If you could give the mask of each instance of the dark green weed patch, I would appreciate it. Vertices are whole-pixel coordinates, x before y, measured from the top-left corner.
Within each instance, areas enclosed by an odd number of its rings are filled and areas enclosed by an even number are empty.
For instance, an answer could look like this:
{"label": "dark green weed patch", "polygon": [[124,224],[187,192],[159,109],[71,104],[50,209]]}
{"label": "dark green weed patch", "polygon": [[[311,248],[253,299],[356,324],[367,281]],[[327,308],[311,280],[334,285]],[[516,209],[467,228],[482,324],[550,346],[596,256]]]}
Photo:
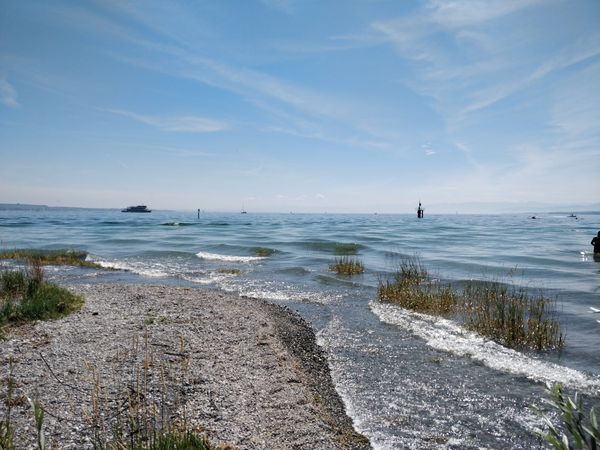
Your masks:
{"label": "dark green weed patch", "polygon": [[99,264],[86,260],[87,252],[71,250],[49,250],[27,249],[14,249],[0,252],[0,259],[16,259],[28,261],[32,260],[42,265],[64,265],[85,267],[102,268]]}

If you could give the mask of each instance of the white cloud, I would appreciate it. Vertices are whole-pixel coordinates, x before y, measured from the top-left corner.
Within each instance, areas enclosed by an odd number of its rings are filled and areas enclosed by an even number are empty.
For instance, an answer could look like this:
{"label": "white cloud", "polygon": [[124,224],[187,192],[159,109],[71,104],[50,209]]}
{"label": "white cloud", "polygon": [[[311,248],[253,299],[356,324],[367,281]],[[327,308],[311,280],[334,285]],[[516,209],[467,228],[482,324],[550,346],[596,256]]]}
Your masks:
{"label": "white cloud", "polygon": [[19,106],[19,103],[17,101],[17,93],[14,87],[5,79],[0,79],[0,100],[4,105],[15,108]]}
{"label": "white cloud", "polygon": [[143,115],[123,110],[113,110],[109,112],[130,118],[142,123],[152,126],[163,131],[176,132],[203,133],[222,131],[229,128],[227,124],[223,122],[196,116],[189,116],[167,117],[153,116]]}
{"label": "white cloud", "polygon": [[430,0],[426,8],[429,13],[429,19],[434,22],[449,28],[457,28],[471,25],[478,25],[484,22],[504,16],[535,4],[540,3],[541,0],[468,0],[460,1],[438,0]]}

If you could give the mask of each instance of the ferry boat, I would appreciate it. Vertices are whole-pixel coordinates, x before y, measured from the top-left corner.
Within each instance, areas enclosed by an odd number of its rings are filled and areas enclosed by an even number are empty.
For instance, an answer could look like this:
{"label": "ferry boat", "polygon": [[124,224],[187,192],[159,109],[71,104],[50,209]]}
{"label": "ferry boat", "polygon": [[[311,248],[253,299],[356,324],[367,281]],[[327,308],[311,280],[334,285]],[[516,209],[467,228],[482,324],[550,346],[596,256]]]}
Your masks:
{"label": "ferry boat", "polygon": [[138,205],[136,206],[130,206],[126,208],[121,210],[121,212],[126,212],[145,213],[149,213],[152,211],[148,209],[146,205]]}

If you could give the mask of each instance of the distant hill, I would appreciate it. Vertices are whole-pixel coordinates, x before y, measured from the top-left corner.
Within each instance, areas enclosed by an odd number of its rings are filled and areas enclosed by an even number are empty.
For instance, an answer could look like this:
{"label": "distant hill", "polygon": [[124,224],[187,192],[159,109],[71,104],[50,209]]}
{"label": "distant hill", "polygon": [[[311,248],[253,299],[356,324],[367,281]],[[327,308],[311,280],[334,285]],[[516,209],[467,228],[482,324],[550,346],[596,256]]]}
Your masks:
{"label": "distant hill", "polygon": [[600,204],[596,203],[578,204],[566,204],[535,202],[466,202],[464,203],[452,203],[423,205],[427,208],[429,205],[429,213],[450,213],[454,212],[472,214],[495,214],[518,213],[550,213],[554,212],[567,213],[596,213],[600,212]]}
{"label": "distant hill", "polygon": [[47,205],[43,205],[23,204],[19,203],[13,204],[4,203],[0,203],[0,210],[30,210],[47,209],[48,207]]}

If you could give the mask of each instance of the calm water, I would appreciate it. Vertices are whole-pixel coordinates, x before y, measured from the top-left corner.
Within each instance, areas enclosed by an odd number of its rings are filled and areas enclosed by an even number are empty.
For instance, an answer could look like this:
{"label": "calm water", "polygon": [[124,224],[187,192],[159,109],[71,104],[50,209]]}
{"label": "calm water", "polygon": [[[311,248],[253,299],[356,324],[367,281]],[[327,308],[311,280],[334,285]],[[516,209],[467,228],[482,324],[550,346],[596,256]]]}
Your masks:
{"label": "calm water", "polygon": [[[532,448],[540,445],[534,431],[541,423],[531,406],[540,406],[545,382],[557,382],[584,393],[589,403],[599,403],[600,380],[600,314],[592,314],[590,307],[600,308],[600,262],[594,260],[589,242],[600,228],[600,214],[580,214],[577,220],[564,214],[542,214],[534,221],[526,215],[430,215],[421,220],[411,215],[310,215],[202,214],[198,220],[195,213],[156,211],[149,214],[127,214],[114,210],[47,209],[38,211],[0,210],[0,247],[4,249],[23,248],[66,248],[87,250],[90,259],[120,271],[71,268],[49,268],[49,277],[69,283],[108,282],[171,283],[213,288],[271,300],[296,310],[312,323],[321,345],[329,352],[333,378],[358,429],[368,436],[377,448]],[[468,333],[452,322],[412,313],[374,301],[379,280],[393,274],[402,256],[416,255],[436,277],[458,284],[470,279],[499,280],[541,290],[558,301],[561,323],[567,334],[566,349],[560,354],[517,353]],[[328,265],[350,244],[367,269],[365,274],[346,279],[328,271]],[[256,248],[270,249],[271,255],[258,258]],[[239,269],[239,274],[222,273],[223,269]]]}

